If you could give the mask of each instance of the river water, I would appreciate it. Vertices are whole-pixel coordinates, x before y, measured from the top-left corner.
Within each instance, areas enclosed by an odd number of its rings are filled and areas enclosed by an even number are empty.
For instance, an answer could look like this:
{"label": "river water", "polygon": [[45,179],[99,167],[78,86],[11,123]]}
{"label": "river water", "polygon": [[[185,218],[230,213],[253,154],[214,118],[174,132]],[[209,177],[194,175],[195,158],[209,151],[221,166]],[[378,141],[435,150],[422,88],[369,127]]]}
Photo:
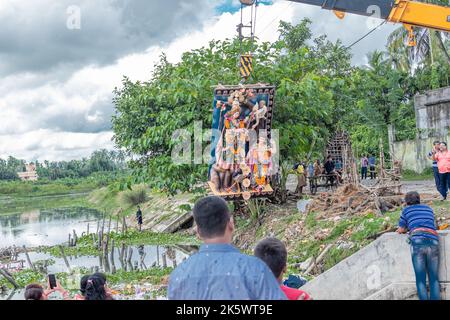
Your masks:
{"label": "river water", "polygon": [[[122,247],[115,249],[113,255],[109,252],[107,256],[92,256],[88,255],[70,256],[65,260],[37,250],[41,246],[53,246],[67,243],[69,234],[75,230],[79,237],[86,231],[89,223],[91,233],[95,231],[98,222],[102,217],[102,213],[93,209],[78,207],[71,207],[67,208],[26,210],[24,213],[0,215],[0,249],[14,246],[18,247],[25,246],[30,249],[29,256],[36,269],[40,270],[42,274],[68,272],[74,280],[74,285],[78,285],[80,277],[79,273],[84,271],[114,273],[122,269],[127,271],[136,270],[143,270],[154,267],[175,267],[197,251],[196,247],[189,246],[139,245],[128,246],[122,252]],[[6,264],[10,270],[25,268],[29,268],[26,255],[23,253],[18,255],[17,260]],[[0,292],[0,300],[11,299],[23,299],[23,291],[13,292]],[[0,202],[0,214],[2,208]],[[125,252],[125,258],[121,259]]]}
{"label": "river water", "polygon": [[96,221],[101,217],[101,213],[95,210],[86,208],[63,208],[61,209],[53,209],[49,210],[41,209],[31,210],[20,214],[0,215],[0,248],[9,247],[13,245],[18,246],[36,247],[41,246],[51,246],[61,244],[68,241],[68,235],[75,230],[78,235],[86,231],[88,222],[93,227]]}

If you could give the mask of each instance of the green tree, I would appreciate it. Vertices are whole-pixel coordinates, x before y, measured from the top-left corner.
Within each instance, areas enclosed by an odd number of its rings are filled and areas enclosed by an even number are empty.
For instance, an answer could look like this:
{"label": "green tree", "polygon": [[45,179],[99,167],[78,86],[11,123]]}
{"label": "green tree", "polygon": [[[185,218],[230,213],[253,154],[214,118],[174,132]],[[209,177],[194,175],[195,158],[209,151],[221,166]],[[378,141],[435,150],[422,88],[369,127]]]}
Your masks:
{"label": "green tree", "polygon": [[[218,84],[235,84],[240,81],[236,63],[240,50],[239,42],[235,40],[211,41],[209,46],[183,54],[181,61],[171,65],[163,55],[150,81],[144,83],[132,82],[125,77],[121,88],[115,90],[115,99],[116,113],[113,119],[114,139],[118,147],[123,148],[133,160],[129,163],[134,172],[127,184],[144,182],[155,188],[171,192],[189,190],[199,182],[207,178],[207,165],[175,165],[171,158],[171,151],[177,141],[172,140],[173,131],[181,128],[192,134],[194,121],[203,121],[204,127],[209,128],[211,124],[211,115],[212,87]],[[280,131],[280,152],[283,159],[292,159],[309,152],[311,145],[323,148],[329,135],[337,125],[334,120],[339,118],[335,101],[342,98],[342,91],[345,86],[345,77],[351,73],[349,52],[339,43],[334,44],[321,37],[308,44],[311,34],[308,26],[311,21],[305,20],[296,26],[284,22],[280,24],[280,40],[273,43],[244,44],[244,51],[253,48],[255,57],[253,82],[268,83],[277,86],[276,103],[274,118],[274,128]]]}

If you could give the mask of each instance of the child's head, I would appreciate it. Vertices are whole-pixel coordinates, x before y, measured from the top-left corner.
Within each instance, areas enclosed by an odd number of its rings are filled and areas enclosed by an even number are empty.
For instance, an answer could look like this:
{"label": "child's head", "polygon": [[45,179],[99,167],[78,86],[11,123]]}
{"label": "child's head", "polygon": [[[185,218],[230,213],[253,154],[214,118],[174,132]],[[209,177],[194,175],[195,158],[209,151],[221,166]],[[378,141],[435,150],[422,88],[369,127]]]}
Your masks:
{"label": "child's head", "polygon": [[420,197],[419,193],[415,191],[410,191],[412,192],[408,192],[405,197],[405,201],[406,205],[410,206],[411,205],[416,205],[421,203],[420,201]]}
{"label": "child's head", "polygon": [[38,284],[30,284],[25,288],[25,292],[24,294],[25,300],[46,300],[46,296],[44,294],[44,290],[42,286]]}
{"label": "child's head", "polygon": [[286,270],[287,260],[287,251],[285,245],[279,240],[275,238],[267,238],[260,241],[257,245],[254,250],[254,255],[262,260],[266,263],[273,273],[277,279],[281,280],[283,275]]}

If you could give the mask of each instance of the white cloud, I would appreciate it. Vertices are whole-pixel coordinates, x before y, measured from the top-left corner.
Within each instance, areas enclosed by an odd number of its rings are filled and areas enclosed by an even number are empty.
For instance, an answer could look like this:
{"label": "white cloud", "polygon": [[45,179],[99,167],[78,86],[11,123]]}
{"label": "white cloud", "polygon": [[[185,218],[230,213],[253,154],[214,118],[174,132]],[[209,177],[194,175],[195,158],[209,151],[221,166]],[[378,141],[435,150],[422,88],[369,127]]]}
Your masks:
{"label": "white cloud", "polygon": [[17,134],[5,136],[0,136],[0,158],[5,158],[12,154],[17,157],[22,159],[26,159],[30,161],[39,160],[47,160],[56,161],[72,159],[78,159],[89,156],[93,151],[104,148],[109,149],[113,148],[112,136],[113,132],[89,133],[80,133],[58,132],[41,129],[39,130],[31,131],[21,134]]}
{"label": "white cloud", "polygon": [[[29,73],[14,74],[0,79],[0,118],[3,122],[0,126],[0,157],[11,155],[29,160],[61,159],[85,156],[97,148],[112,148],[110,126],[109,120],[113,110],[111,99],[113,88],[120,85],[124,74],[134,81],[144,81],[149,79],[154,65],[158,60],[161,53],[165,52],[171,62],[179,61],[183,52],[207,45],[210,40],[230,38],[236,36],[236,26],[240,21],[240,13],[225,13],[219,16],[212,16],[203,21],[203,28],[178,37],[165,46],[152,46],[143,52],[127,55],[106,66],[88,65],[67,76],[60,70],[43,73]],[[258,10],[257,31],[258,38],[263,41],[275,41],[278,37],[278,23],[280,19],[290,22],[297,22],[306,16],[313,21],[312,27],[315,35],[325,33],[331,40],[342,39],[344,44],[349,44],[368,31],[367,18],[348,15],[343,21],[337,19],[334,14],[318,8],[285,1],[276,1],[273,6],[260,6]],[[377,31],[354,48],[355,62],[364,64],[364,56],[368,51],[383,48],[387,36],[391,29],[386,26]]]}

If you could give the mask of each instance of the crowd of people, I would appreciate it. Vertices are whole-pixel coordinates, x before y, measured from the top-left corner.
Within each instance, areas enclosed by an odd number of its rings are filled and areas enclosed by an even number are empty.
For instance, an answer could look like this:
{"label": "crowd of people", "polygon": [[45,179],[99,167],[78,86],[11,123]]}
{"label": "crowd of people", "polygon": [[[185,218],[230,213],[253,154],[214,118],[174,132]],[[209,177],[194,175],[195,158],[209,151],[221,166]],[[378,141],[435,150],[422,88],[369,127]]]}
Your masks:
{"label": "crowd of people", "polygon": [[[194,206],[193,213],[197,233],[203,243],[198,252],[176,268],[171,274],[168,287],[168,299],[174,300],[312,300],[309,294],[299,289],[300,285],[295,286],[283,284],[283,278],[287,271],[287,261],[288,253],[284,244],[276,238],[267,238],[260,241],[254,248],[253,256],[243,254],[232,245],[235,226],[232,215],[225,200],[214,195],[199,200]],[[411,248],[411,256],[415,273],[418,296],[422,300],[440,300],[440,288],[438,276],[439,260],[439,239],[433,209],[427,205],[421,203],[418,192],[408,192],[405,197],[404,206],[396,232],[409,234],[408,238]],[[53,288],[45,288],[38,284],[31,284],[26,287],[25,300],[47,300],[52,293],[59,292],[65,300],[113,300],[113,295],[107,285],[106,276],[100,272],[82,277],[80,281],[80,293],[73,297],[57,282]],[[446,199],[450,184],[450,153],[445,142],[435,141],[432,150],[428,155],[432,161],[436,187],[442,195],[442,200]],[[325,175],[332,176],[342,170],[342,164],[328,156],[323,166],[318,159],[312,164],[299,163],[294,166],[298,179],[298,189],[301,194],[306,182],[306,177]],[[376,160],[374,156],[361,158],[361,178],[366,179],[369,170],[371,179],[376,179]],[[136,216],[140,231],[142,224],[142,212],[139,207]],[[429,281],[429,295],[427,287],[427,277]]]}
{"label": "crowd of people", "polygon": [[295,164],[293,169],[298,179],[296,193],[303,194],[303,188],[307,185],[307,181],[309,178],[309,183],[312,183],[312,178],[325,177],[330,185],[334,185],[333,184],[337,178],[340,182],[342,178],[342,174],[343,166],[342,161],[338,159],[335,162],[332,157],[328,156],[323,164],[322,164],[320,160],[318,159],[313,162],[302,161]]}
{"label": "crowd of people", "polygon": [[199,200],[194,206],[193,214],[198,236],[203,242],[198,253],[192,256],[174,270],[170,277],[168,289],[168,299],[174,300],[307,300],[311,297],[306,293],[297,289],[288,287],[282,284],[282,279],[287,267],[287,250],[282,242],[273,238],[264,239],[255,247],[254,256],[245,255],[232,245],[234,226],[233,217],[225,200],[214,196],[210,196]]}
{"label": "crowd of people", "polygon": [[[312,296],[298,288],[302,286],[285,285],[288,281],[283,282],[283,278],[287,271],[287,263],[288,253],[285,245],[279,240],[272,237],[261,240],[255,247],[252,256],[243,254],[232,244],[235,227],[233,217],[226,201],[219,197],[211,196],[200,199],[194,206],[193,213],[197,235],[203,242],[198,252],[179,265],[170,275],[168,287],[168,300],[311,300]],[[408,192],[405,197],[405,204],[399,221],[397,233],[409,233],[408,239],[411,246],[411,254],[416,280],[417,292],[421,300],[440,300],[440,288],[438,276],[439,260],[439,241],[433,208],[421,203],[418,192]],[[47,289],[38,284],[31,284],[26,287],[25,300],[47,300],[52,293],[59,292],[65,300],[114,300],[111,290],[107,286],[106,276],[100,272],[82,277],[79,292],[73,299],[58,281],[52,289],[49,282]],[[430,294],[427,289],[427,276],[429,280]],[[290,274],[289,278],[296,276]]]}
{"label": "crowd of people", "polygon": [[48,300],[50,295],[57,292],[61,295],[64,300],[91,300],[95,301],[106,300],[114,300],[111,291],[107,285],[107,277],[102,273],[93,273],[95,274],[83,276],[80,281],[80,292],[73,297],[70,296],[69,292],[62,287],[59,281],[56,281],[56,286],[52,288],[49,282],[46,288],[39,284],[31,284],[26,287],[24,295],[25,300]]}
{"label": "crowd of people", "polygon": [[377,174],[376,173],[376,168],[377,170],[376,163],[376,157],[373,155],[369,155],[369,157],[366,156],[368,155],[363,155],[360,161],[361,165],[361,180],[366,180],[368,177],[368,173],[370,173],[370,178],[371,180],[376,179]]}
{"label": "crowd of people", "polygon": [[[343,165],[342,161],[339,159],[334,159],[330,156],[328,156],[323,163],[318,159],[313,162],[303,161],[296,163],[293,169],[298,178],[297,193],[302,194],[303,189],[307,184],[308,179],[311,181],[313,177],[326,177],[327,181],[332,185],[335,179],[342,181]],[[377,179],[377,159],[373,154],[368,156],[364,154],[361,158],[360,162],[361,166],[361,180],[366,180],[369,176],[371,180]]]}
{"label": "crowd of people", "polygon": [[[204,242],[198,253],[192,256],[173,271],[170,277],[168,292],[169,299],[178,300],[311,300],[310,295],[301,290],[283,285],[283,277],[287,270],[287,258],[288,254],[285,246],[281,241],[275,238],[267,238],[260,241],[254,249],[254,256],[245,255],[232,245],[234,226],[233,217],[228,208],[227,204],[223,199],[216,197],[207,197],[200,200],[195,204],[193,213],[198,235]],[[433,209],[427,205],[421,204],[420,195],[416,192],[408,192],[405,197],[405,206],[402,211],[398,226],[397,233],[409,233],[408,239],[411,246],[411,255],[416,278],[417,292],[421,300],[440,300],[440,288],[438,276],[439,258],[439,242]],[[427,276],[429,280],[430,294],[427,289]]]}

